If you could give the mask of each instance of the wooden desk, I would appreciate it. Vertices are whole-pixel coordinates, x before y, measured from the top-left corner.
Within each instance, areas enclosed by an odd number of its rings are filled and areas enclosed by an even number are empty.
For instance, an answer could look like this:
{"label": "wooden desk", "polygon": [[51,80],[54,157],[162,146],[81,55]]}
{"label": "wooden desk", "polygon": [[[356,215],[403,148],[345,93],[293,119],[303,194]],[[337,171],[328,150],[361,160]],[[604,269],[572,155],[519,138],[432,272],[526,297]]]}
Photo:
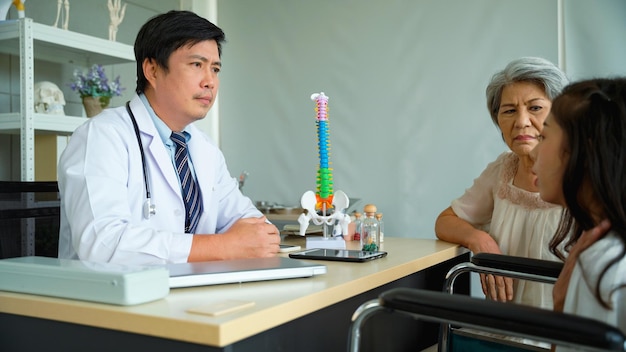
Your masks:
{"label": "wooden desk", "polygon": [[[166,298],[141,305],[125,307],[0,291],[0,347],[4,350],[38,350],[44,341],[59,350],[120,351],[166,350],[191,351],[340,351],[346,348],[350,318],[356,307],[387,289],[400,286],[422,287],[441,291],[444,274],[453,264],[470,259],[468,252],[456,245],[436,240],[412,239],[387,237],[382,248],[390,253],[386,258],[364,263],[326,262],[328,273],[318,277],[191,288],[173,289]],[[216,317],[187,313],[187,309],[227,299],[254,301],[255,306],[240,311]],[[424,346],[432,345],[436,339],[436,334],[424,342]],[[291,238],[288,242],[299,242]]]}

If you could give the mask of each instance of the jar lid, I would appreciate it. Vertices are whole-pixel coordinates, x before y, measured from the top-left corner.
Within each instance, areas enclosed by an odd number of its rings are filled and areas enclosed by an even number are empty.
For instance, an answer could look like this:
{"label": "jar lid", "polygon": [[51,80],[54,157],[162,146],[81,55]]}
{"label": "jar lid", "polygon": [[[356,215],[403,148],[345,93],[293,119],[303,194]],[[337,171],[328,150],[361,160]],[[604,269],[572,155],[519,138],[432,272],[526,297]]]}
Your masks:
{"label": "jar lid", "polygon": [[364,212],[367,213],[375,213],[377,210],[376,206],[373,204],[366,204],[364,207]]}

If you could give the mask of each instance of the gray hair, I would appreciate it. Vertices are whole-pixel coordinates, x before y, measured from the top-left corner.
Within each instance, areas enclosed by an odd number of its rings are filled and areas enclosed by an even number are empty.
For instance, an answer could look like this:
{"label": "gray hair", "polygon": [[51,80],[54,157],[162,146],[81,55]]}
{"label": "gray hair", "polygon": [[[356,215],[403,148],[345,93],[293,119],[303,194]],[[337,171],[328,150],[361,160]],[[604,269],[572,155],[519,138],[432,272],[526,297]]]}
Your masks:
{"label": "gray hair", "polygon": [[559,68],[549,61],[542,58],[534,57],[523,57],[512,61],[502,70],[493,75],[486,89],[487,106],[494,124],[499,127],[497,117],[501,102],[502,92],[506,86],[519,82],[529,82],[534,83],[543,88],[544,92],[551,101],[559,95],[564,87],[568,84],[568,80],[565,74]]}

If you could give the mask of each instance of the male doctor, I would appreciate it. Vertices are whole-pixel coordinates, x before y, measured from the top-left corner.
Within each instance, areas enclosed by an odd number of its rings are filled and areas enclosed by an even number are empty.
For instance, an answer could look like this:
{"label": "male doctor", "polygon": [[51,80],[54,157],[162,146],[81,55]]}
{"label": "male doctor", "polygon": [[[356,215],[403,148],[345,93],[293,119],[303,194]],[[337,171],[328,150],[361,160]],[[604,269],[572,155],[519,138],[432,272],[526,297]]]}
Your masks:
{"label": "male doctor", "polygon": [[219,84],[221,45],[225,38],[223,31],[215,25],[191,12],[172,11],[150,19],[139,31],[134,47],[137,64],[137,93],[127,106],[107,109],[78,128],[74,133],[59,162],[59,186],[62,204],[59,257],[92,261],[131,264],[172,263],[273,256],[279,251],[280,234],[239,190],[237,180],[230,175],[223,155],[207,136],[191,123],[205,117],[214,102]]}

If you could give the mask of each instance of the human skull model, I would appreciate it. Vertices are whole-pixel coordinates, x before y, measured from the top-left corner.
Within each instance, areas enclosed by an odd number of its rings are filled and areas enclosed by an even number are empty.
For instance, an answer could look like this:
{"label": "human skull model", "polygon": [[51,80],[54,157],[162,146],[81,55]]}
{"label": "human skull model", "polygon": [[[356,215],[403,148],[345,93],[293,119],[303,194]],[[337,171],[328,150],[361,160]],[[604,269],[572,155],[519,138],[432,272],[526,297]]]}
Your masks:
{"label": "human skull model", "polygon": [[65,101],[63,92],[54,83],[45,81],[35,83],[34,90],[35,112],[39,113],[57,115],[65,115],[64,110]]}

